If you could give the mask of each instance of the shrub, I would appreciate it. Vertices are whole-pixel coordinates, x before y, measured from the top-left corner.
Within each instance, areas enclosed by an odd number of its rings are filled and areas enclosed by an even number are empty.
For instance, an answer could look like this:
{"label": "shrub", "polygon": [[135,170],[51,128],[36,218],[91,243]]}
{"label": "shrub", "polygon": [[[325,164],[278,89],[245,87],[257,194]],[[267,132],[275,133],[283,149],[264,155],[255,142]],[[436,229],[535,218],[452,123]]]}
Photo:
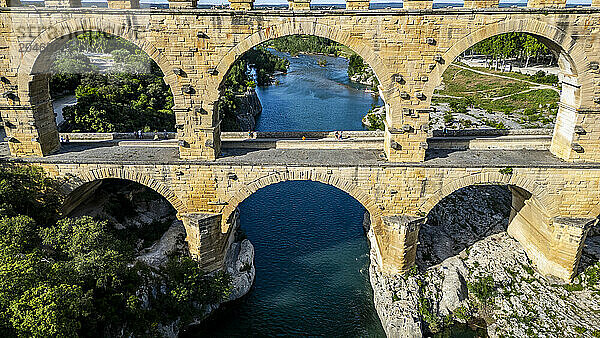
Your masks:
{"label": "shrub", "polygon": [[484,304],[488,304],[493,303],[493,299],[497,293],[495,282],[491,276],[487,276],[479,279],[474,282],[468,284],[468,289],[480,302]]}

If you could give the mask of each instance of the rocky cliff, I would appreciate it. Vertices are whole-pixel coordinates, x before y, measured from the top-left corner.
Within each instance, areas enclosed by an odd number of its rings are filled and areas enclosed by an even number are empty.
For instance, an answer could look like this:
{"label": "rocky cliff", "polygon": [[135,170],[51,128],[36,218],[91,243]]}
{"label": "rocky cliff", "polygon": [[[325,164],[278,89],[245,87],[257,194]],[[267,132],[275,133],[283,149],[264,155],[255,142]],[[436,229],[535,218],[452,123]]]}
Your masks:
{"label": "rocky cliff", "polygon": [[356,73],[350,77],[350,80],[370,87],[372,88],[376,87],[380,84],[379,83],[376,76],[375,76],[374,72],[371,67],[366,67],[363,71]]}
{"label": "rocky cliff", "polygon": [[239,126],[242,131],[254,131],[256,127],[256,118],[261,114],[262,110],[262,106],[255,90],[253,89],[248,89],[245,93],[240,95],[236,95],[238,105],[235,114]]}
{"label": "rocky cliff", "polygon": [[[147,188],[134,183],[115,181],[101,185],[90,198],[77,207],[70,215],[74,217],[86,215],[106,220],[116,229],[127,230],[138,235],[136,241],[136,261],[144,264],[153,271],[153,280],[138,290],[138,296],[142,301],[144,309],[151,309],[157,294],[164,293],[165,284],[162,276],[159,272],[166,266],[170,256],[187,255],[186,232],[182,222],[177,219],[175,212],[167,200]],[[226,257],[224,270],[228,273],[231,279],[231,289],[228,297],[223,303],[243,297],[250,289],[255,279],[254,254],[254,247],[248,239],[239,239],[232,242]],[[219,308],[222,303],[214,304],[198,304],[198,314],[192,321],[184,322],[180,319],[158,324],[159,333],[165,337],[177,337],[183,327],[200,323],[215,310]],[[239,212],[234,215],[233,229],[239,228]]]}
{"label": "rocky cliff", "polygon": [[572,284],[565,284],[540,275],[531,264],[522,246],[506,233],[511,195],[507,188],[479,186],[464,189],[450,196],[431,211],[427,222],[420,231],[417,261],[419,268],[415,268],[405,275],[385,275],[380,272],[372,253],[370,273],[376,307],[386,332],[389,337],[418,337],[437,332],[445,332],[457,322],[468,323],[472,326],[484,327],[490,337],[553,337],[600,336],[600,238],[598,229],[593,229],[588,236],[583,253],[579,275]]}

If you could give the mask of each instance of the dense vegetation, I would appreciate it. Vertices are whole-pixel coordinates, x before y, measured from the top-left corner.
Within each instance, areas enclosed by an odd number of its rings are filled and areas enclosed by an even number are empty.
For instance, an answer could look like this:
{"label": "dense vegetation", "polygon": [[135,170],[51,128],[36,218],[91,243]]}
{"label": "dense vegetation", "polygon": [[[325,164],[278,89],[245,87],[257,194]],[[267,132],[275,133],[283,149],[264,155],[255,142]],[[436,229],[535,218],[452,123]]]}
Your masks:
{"label": "dense vegetation", "polygon": [[319,54],[324,54],[338,56],[342,53],[342,45],[326,38],[304,35],[290,35],[268,41],[265,45],[281,52],[287,52],[294,56],[300,53]]}
{"label": "dense vegetation", "polygon": [[74,336],[156,336],[159,323],[167,323],[181,317],[183,323],[202,313],[202,305],[222,301],[230,291],[230,277],[223,273],[207,278],[191,258],[184,255],[173,255],[164,268],[157,269],[134,260],[135,243],[124,239],[129,238],[104,221],[88,217],[59,219],[60,196],[55,182],[47,178],[40,169],[29,167],[4,168],[0,173],[0,331],[3,336],[69,337]]}
{"label": "dense vegetation", "polygon": [[368,130],[385,130],[385,108],[372,105],[372,106],[365,116],[367,124],[363,123],[365,125],[366,125]]}
{"label": "dense vegetation", "polygon": [[[61,50],[53,55],[51,87],[52,98],[74,93],[77,99],[77,104],[63,108],[65,124],[60,128],[64,131],[83,132],[118,132],[175,130],[175,117],[173,111],[173,97],[169,87],[164,83],[162,71],[144,52],[134,45],[120,38],[96,32],[87,32],[69,40]],[[245,53],[230,69],[222,86],[222,94],[217,106],[222,119],[222,130],[228,131],[241,130],[235,114],[241,105],[244,94],[256,86],[267,86],[273,83],[273,72],[287,72],[289,61],[270,52],[264,47],[258,46]],[[293,54],[301,52],[349,56],[348,72],[349,76],[371,70],[360,57],[338,43],[322,37],[294,35],[269,41],[266,46]],[[92,61],[90,57],[98,58],[94,53],[101,54],[100,60],[112,59],[112,63],[99,66],[97,61]]]}
{"label": "dense vegetation", "polygon": [[364,63],[363,59],[358,55],[356,54],[352,54],[349,58],[348,70],[347,70],[349,78],[358,73],[361,73],[366,71],[368,67],[368,65]]}
{"label": "dense vegetation", "polygon": [[[173,98],[169,88],[162,79],[163,75],[160,69],[146,54],[137,47],[123,39],[94,32],[88,32],[68,41],[64,48],[53,56],[51,87],[51,95],[55,97],[74,92],[77,98],[77,105],[63,108],[63,113],[66,123],[65,129],[73,131],[90,132],[121,132],[141,130],[147,131],[164,130],[174,131],[175,119],[173,111]],[[91,52],[112,56],[114,64],[101,72],[98,66],[92,63],[89,56]]]}
{"label": "dense vegetation", "polygon": [[471,54],[486,55],[496,62],[494,62],[497,68],[501,62],[505,63],[507,59],[512,58],[516,59],[521,65],[525,67],[529,66],[531,59],[535,59],[538,61],[542,59],[550,60],[550,62],[555,62],[555,58],[546,45],[545,45],[532,35],[525,33],[505,33],[484,40],[478,43],[469,49],[465,54]]}

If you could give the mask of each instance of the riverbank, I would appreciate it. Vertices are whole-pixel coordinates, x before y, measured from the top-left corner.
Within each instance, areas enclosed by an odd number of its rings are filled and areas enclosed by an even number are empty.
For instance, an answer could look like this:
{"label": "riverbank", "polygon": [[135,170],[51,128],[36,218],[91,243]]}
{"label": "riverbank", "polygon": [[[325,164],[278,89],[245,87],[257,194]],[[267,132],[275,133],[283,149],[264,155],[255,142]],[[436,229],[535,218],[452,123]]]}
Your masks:
{"label": "riverbank", "polygon": [[[600,332],[600,232],[597,228],[590,231],[582,256],[580,273],[571,285],[540,275],[531,264],[522,246],[505,232],[508,208],[504,210],[502,206],[510,197],[510,193],[497,187],[478,188],[474,187],[453,197],[445,210],[434,210],[419,234],[420,247],[417,256],[418,267],[403,275],[383,275],[377,265],[376,251],[371,250],[370,278],[374,292],[375,305],[388,337],[420,337],[453,330],[457,323],[470,323],[472,336],[488,335],[492,337],[568,337],[583,336],[598,337]],[[469,209],[464,211],[464,205],[470,205]],[[372,244],[374,239],[370,233]]]}
{"label": "riverbank", "polygon": [[[144,187],[130,183],[120,184],[116,181],[98,187],[94,194],[71,212],[69,216],[76,217],[89,216],[99,219],[107,220],[110,226],[129,236],[136,249],[131,266],[141,264],[151,278],[137,290],[136,295],[141,303],[140,308],[147,312],[155,311],[160,312],[165,311],[161,302],[161,294],[165,292],[168,279],[173,277],[173,257],[187,257],[189,253],[186,241],[186,231],[182,222],[177,219],[174,211],[168,201]],[[224,272],[228,281],[228,286],[217,286],[227,288],[226,297],[217,302],[206,304],[194,304],[190,313],[176,317],[167,312],[156,324],[156,332],[148,331],[149,335],[157,334],[164,337],[178,337],[181,330],[192,325],[197,325],[206,319],[224,304],[239,299],[249,292],[253,284],[255,276],[254,257],[254,245],[247,239],[238,236],[233,239],[225,258],[225,265],[223,269],[204,276],[198,274],[194,283],[205,283],[213,278],[221,278]],[[234,213],[232,225],[234,231],[239,228],[239,213]],[[126,333],[129,324],[136,325],[128,322],[123,329]],[[191,292],[202,287],[197,285]],[[167,275],[164,271],[171,271]]]}

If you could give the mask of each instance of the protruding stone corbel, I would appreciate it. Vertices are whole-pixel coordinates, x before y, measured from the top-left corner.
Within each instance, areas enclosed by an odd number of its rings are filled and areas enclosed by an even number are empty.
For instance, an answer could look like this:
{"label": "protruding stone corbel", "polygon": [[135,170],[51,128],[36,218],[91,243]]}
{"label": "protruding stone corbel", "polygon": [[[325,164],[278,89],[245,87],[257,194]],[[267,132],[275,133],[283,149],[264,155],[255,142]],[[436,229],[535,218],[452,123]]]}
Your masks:
{"label": "protruding stone corbel", "polygon": [[195,93],[195,89],[190,85],[186,85],[182,86],[182,92],[186,94],[193,94]]}
{"label": "protruding stone corbel", "polygon": [[391,140],[390,143],[390,147],[395,150],[402,150],[402,146],[397,142],[395,140]]}
{"label": "protruding stone corbel", "polygon": [[401,84],[405,83],[404,77],[400,74],[394,74],[392,77],[392,81],[393,81],[397,83]]}
{"label": "protruding stone corbel", "polygon": [[575,128],[574,132],[579,135],[583,135],[586,134],[586,133],[585,129],[581,126],[580,125],[576,125]]}

